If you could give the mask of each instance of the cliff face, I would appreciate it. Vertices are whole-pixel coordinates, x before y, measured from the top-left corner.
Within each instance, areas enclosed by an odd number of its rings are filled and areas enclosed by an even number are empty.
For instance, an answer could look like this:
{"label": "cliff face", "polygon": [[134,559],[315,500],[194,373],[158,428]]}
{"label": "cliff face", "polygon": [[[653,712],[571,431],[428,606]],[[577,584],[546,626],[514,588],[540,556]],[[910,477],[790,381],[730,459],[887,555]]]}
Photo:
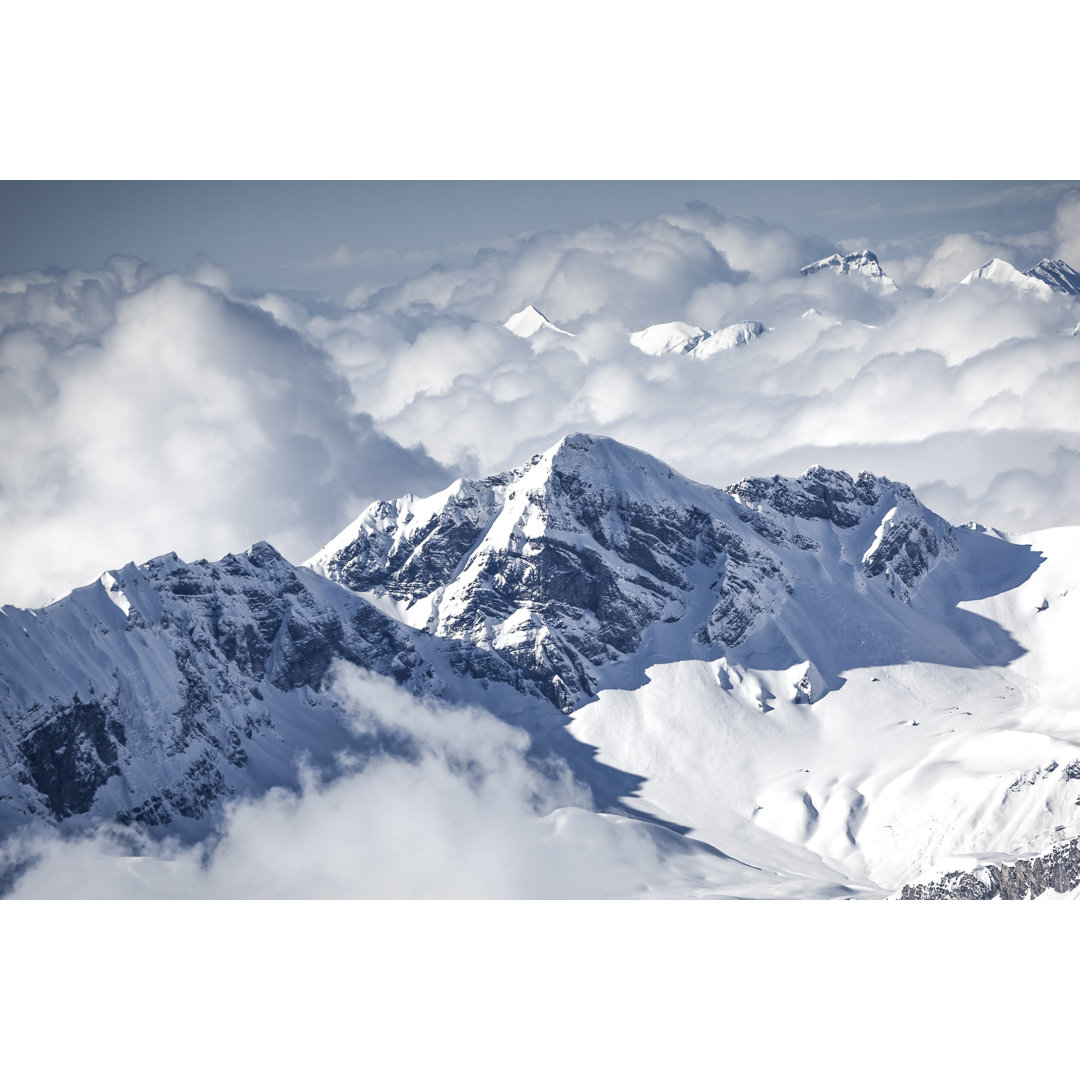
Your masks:
{"label": "cliff face", "polygon": [[857,478],[817,466],[798,478],[753,478],[723,491],[692,482],[652,457],[609,439],[573,434],[519,469],[480,481],[459,481],[437,496],[375,503],[306,565],[352,590],[393,603],[400,618],[420,630],[457,642],[462,673],[515,682],[569,712],[598,690],[601,668],[632,656],[656,626],[680,623],[678,652],[737,648],[785,607],[797,609],[822,579],[847,583],[846,601],[867,608],[870,593],[889,608],[908,603],[935,566],[957,552],[952,527],[917,501],[909,487],[864,473]]}
{"label": "cliff face", "polygon": [[954,871],[931,883],[907,885],[901,891],[900,900],[947,900],[1034,899],[1049,890],[1059,893],[1068,893],[1080,887],[1080,838],[1073,838],[1042,855],[1009,863],[988,864],[973,871]]}
{"label": "cliff face", "polygon": [[289,781],[296,753],[336,741],[333,706],[319,693],[331,664],[339,658],[407,683],[421,663],[410,640],[413,635],[358,597],[288,562],[266,543],[216,562],[186,563],[172,555],[121,568],[40,611],[4,608],[0,628],[0,818],[61,820],[84,817],[161,827],[200,818],[224,796]]}

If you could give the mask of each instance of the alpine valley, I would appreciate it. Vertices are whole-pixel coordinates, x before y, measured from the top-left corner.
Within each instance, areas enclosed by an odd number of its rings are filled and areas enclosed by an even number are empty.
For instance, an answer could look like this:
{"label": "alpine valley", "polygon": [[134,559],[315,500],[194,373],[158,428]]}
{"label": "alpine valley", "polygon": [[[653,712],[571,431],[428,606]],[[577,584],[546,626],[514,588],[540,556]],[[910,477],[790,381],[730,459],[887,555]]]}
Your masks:
{"label": "alpine valley", "polygon": [[[362,691],[492,714],[520,741],[536,774],[566,776],[564,803],[536,805],[536,825],[549,845],[624,845],[649,854],[608,889],[582,888],[585,895],[831,898],[1069,896],[1080,890],[1080,697],[1072,645],[1080,628],[1080,527],[1009,536],[976,524],[951,524],[922,504],[909,487],[886,477],[813,468],[800,476],[747,479],[721,490],[689,480],[652,456],[607,438],[574,433],[512,471],[456,482],[436,495],[377,501],[303,565],[292,565],[266,542],[215,563],[166,556],[118,568],[40,610],[5,607],[0,622],[0,827],[9,844],[44,831],[71,839],[97,829],[183,848],[216,842],[236,805],[348,773],[362,780],[370,762],[418,758],[416,734],[353,722]],[[700,350],[711,334],[679,325],[679,339],[638,343],[646,352]],[[528,309],[514,333],[564,333]],[[802,271],[865,272],[866,253]],[[453,769],[471,782],[492,766],[463,752]],[[1053,265],[1031,278],[1040,290],[1073,286]],[[4,881],[10,890],[27,866],[11,856]],[[359,668],[361,689],[349,698],[340,683]],[[765,331],[746,323],[724,348]],[[539,880],[528,895],[563,894]]]}

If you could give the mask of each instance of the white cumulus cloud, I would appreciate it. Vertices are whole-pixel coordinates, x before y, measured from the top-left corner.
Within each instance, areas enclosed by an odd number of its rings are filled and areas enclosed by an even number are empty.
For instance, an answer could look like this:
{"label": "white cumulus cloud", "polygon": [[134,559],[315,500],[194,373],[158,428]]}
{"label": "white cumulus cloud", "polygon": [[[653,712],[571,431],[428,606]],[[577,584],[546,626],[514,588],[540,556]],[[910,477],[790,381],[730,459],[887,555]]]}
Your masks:
{"label": "white cumulus cloud", "polygon": [[0,522],[6,539],[0,578],[0,600],[25,604],[44,602],[113,567],[177,549],[185,558],[216,557],[265,537],[295,559],[303,559],[393,477],[406,486],[437,488],[447,476],[419,450],[408,451],[374,429],[367,414],[354,402],[347,382],[325,353],[261,309],[225,296],[227,278],[207,263],[194,268],[199,281],[173,274],[160,277],[131,260],[115,260],[101,272],[11,275],[0,282]]}

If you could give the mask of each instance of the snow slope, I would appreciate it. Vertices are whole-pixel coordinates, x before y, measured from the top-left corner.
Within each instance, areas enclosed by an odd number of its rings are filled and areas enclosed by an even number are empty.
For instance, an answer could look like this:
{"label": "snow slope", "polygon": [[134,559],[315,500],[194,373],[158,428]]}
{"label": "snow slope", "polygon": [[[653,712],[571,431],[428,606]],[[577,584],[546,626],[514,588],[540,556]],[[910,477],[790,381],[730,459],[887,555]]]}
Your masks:
{"label": "snow slope", "polygon": [[673,353],[685,354],[697,359],[706,359],[720,352],[746,344],[767,331],[764,325],[757,321],[747,320],[714,331],[706,330],[680,322],[657,324],[631,334],[630,341],[634,347],[651,356],[659,356]]}
{"label": "snow slope", "polygon": [[989,281],[999,285],[1006,285],[1026,293],[1049,299],[1055,290],[1043,278],[1041,274],[1035,275],[1030,272],[1026,273],[1018,270],[1005,260],[993,258],[968,274],[961,280],[960,285],[968,285],[976,281]]}
{"label": "snow slope", "polygon": [[568,336],[574,336],[550,322],[541,312],[529,304],[526,308],[510,316],[503,325],[507,329],[516,335],[523,338],[529,338],[541,331],[545,330]]}
{"label": "snow slope", "polygon": [[977,526],[952,527],[899,482],[816,467],[797,478],[755,478],[720,489],[695,483],[647,454],[609,439],[576,434],[508,473],[457,482],[434,496],[375,502],[301,569],[264,544],[215,564],[184,564],[174,556],[122,568],[36,613],[6,607],[0,617],[0,826],[31,820],[134,822],[166,834],[201,835],[226,797],[295,783],[298,754],[329,770],[342,752],[360,753],[324,677],[339,660],[390,676],[415,695],[481,705],[530,733],[535,749],[566,762],[592,799],[548,811],[538,826],[556,847],[653,852],[609,886],[618,895],[889,896],[914,882],[932,884],[957,866],[1015,865],[1080,837],[1080,693],[1072,660],[1080,611],[1080,528],[1009,538]]}
{"label": "snow slope", "polygon": [[[1007,541],[973,530],[957,530],[958,556],[935,570],[915,606],[930,617],[925,627],[927,650],[898,658],[836,656],[844,685],[809,705],[799,689],[806,666],[747,648],[713,661],[657,662],[647,667],[648,683],[634,693],[611,689],[577,711],[570,731],[601,748],[601,760],[648,775],[639,797],[656,814],[695,822],[693,834],[740,858],[750,854],[791,871],[813,856],[849,880],[891,890],[973,855],[994,863],[1006,853],[1040,852],[1080,832],[1080,703],[1071,651],[1078,611],[1076,594],[1080,529],[1062,529]],[[946,633],[968,642],[973,657],[968,662],[929,655]],[[890,633],[884,624],[868,629],[876,635]]]}

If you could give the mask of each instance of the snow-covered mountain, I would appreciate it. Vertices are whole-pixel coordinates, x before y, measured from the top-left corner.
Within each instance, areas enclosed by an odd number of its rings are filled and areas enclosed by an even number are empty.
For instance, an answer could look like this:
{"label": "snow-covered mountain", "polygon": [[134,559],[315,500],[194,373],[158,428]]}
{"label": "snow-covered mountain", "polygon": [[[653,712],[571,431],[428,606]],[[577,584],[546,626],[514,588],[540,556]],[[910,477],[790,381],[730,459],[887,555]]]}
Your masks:
{"label": "snow-covered mountain", "polygon": [[828,562],[834,602],[853,605],[852,621],[866,606],[892,608],[909,600],[924,574],[955,547],[951,526],[921,506],[907,487],[863,473],[859,478],[815,468],[796,480],[747,480],[728,490],[711,489],[688,480],[654,458],[607,439],[574,434],[518,470],[479,481],[459,481],[431,499],[376,503],[307,565],[382,605],[405,623],[434,635],[461,640],[501,657],[537,691],[568,710],[602,686],[607,669],[635,655],[647,633],[671,638],[668,648],[690,657],[741,645],[759,629],[804,635],[817,610],[821,562]]}
{"label": "snow-covered mountain", "polygon": [[838,253],[802,267],[798,273],[805,277],[824,272],[830,272],[840,276],[849,277],[863,284],[870,285],[884,293],[896,292],[897,287],[894,281],[886,275],[873,252],[864,249],[843,255]]}
{"label": "snow-covered mountain", "polygon": [[1005,260],[993,258],[964,277],[960,284],[967,285],[975,281],[988,281],[1012,287],[1024,293],[1049,300],[1057,293],[1072,297],[1080,297],[1080,273],[1063,261],[1045,258],[1027,271],[1021,271]]}
{"label": "snow-covered mountain", "polygon": [[989,281],[996,284],[1010,286],[1024,292],[1048,298],[1052,296],[1053,290],[1041,275],[1022,272],[1006,261],[995,257],[972,271],[961,280],[960,285],[968,285],[976,281]]}
{"label": "snow-covered mountain", "polygon": [[543,330],[568,336],[573,336],[570,332],[562,329],[551,322],[537,309],[533,305],[529,305],[520,311],[510,316],[502,325],[516,335],[523,338],[530,338]]}
{"label": "snow-covered mountain", "polygon": [[268,544],[258,543],[242,555],[231,555],[216,563],[185,563],[173,554],[113,571],[45,608],[29,612],[4,606],[0,623],[0,827],[7,828],[31,815],[57,820],[84,818],[176,827],[199,820],[227,794],[264,790],[295,777],[294,758],[301,749],[325,760],[348,742],[329,705],[315,696],[332,661],[338,657],[409,683],[422,666],[405,629],[359,598],[288,562]]}
{"label": "snow-covered mountain", "polygon": [[1076,297],[1080,297],[1080,273],[1062,260],[1045,258],[1025,272],[1027,276],[1034,278],[1050,286],[1052,290]]}
{"label": "snow-covered mountain", "polygon": [[[265,543],[216,563],[187,564],[172,556],[122,568],[36,612],[5,608],[0,619],[0,825],[7,830],[29,820],[136,823],[166,834],[201,835],[226,797],[295,783],[298,755],[329,771],[342,752],[362,753],[324,682],[336,658],[389,676],[419,696],[480,703],[526,727],[543,750],[567,761],[604,811],[637,818],[694,862],[694,894],[885,896],[917,883],[932,891],[957,865],[1001,868],[1056,850],[1080,833],[1080,690],[1073,675],[1080,529],[1061,529],[1014,541],[977,526],[956,528],[924,506],[907,486],[885,478],[814,467],[798,478],[752,478],[723,489],[697,484],[649,455],[606,438],[571,434],[519,468],[478,480],[461,479],[439,494],[375,502],[303,567],[293,567]],[[589,829],[585,810],[565,808],[557,829]]]}
{"label": "snow-covered mountain", "polygon": [[767,331],[763,324],[753,320],[745,320],[717,330],[706,330],[681,322],[674,322],[654,325],[630,335],[630,342],[636,348],[650,356],[658,356],[674,353],[685,354],[697,359],[706,359],[718,353],[746,344]]}

